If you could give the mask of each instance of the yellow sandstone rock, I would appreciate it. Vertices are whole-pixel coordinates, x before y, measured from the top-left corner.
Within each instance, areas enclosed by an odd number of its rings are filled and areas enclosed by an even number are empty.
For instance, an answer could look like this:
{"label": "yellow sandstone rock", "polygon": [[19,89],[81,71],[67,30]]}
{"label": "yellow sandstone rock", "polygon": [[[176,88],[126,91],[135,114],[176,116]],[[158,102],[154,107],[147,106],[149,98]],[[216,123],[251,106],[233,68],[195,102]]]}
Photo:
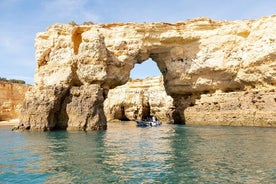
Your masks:
{"label": "yellow sandstone rock", "polygon": [[167,95],[163,84],[163,80],[162,75],[158,77],[154,77],[148,78],[141,80],[137,79],[135,80],[131,80],[124,85],[115,88],[110,90],[108,94],[108,98],[104,101],[104,109],[107,120],[119,119],[120,120],[131,120],[142,119],[153,115],[163,122],[170,123],[172,118],[171,114],[170,109],[173,105],[173,99],[168,95]]}
{"label": "yellow sandstone rock", "polygon": [[29,90],[30,86],[29,85],[0,81],[0,121],[6,121],[18,118],[19,117],[22,106],[22,103],[24,99],[26,91]]}
{"label": "yellow sandstone rock", "polygon": [[[202,94],[216,95],[218,91],[224,94],[215,97],[228,98],[229,92],[237,92],[237,97],[242,97],[245,92],[261,91],[262,97],[275,95],[276,77],[276,66],[275,62],[276,56],[276,14],[254,20],[224,21],[214,21],[203,17],[173,24],[167,23],[117,23],[111,24],[77,25],[56,24],[49,27],[45,32],[37,34],[35,46],[36,52],[37,67],[35,77],[35,84],[30,93],[27,93],[21,119],[22,127],[28,127],[32,129],[50,130],[60,127],[58,114],[63,113],[69,118],[64,127],[68,127],[72,111],[67,111],[67,107],[62,107],[65,99],[72,95],[73,91],[79,91],[79,95],[74,95],[74,104],[83,108],[99,108],[98,103],[103,103],[102,98],[106,98],[109,90],[125,83],[129,80],[130,71],[136,63],[141,63],[149,58],[153,59],[157,64],[163,76],[165,90],[173,99],[174,110],[173,115],[173,123],[198,122],[195,112],[191,110],[192,115],[188,116],[189,108],[195,107],[198,100],[202,100]],[[69,126],[83,130],[95,120],[93,129],[100,129],[105,127],[98,117],[104,116],[102,110],[88,109],[84,112],[90,112],[91,116],[85,117],[80,117],[77,123]],[[83,105],[85,101],[82,96],[82,92],[86,93],[84,88],[95,89],[88,98],[95,98],[91,101],[97,105]],[[275,126],[276,117],[272,116],[269,120],[263,118],[261,123],[247,123],[250,125]],[[239,112],[252,106],[241,105],[241,109],[235,108],[238,103],[234,103],[232,113]],[[250,122],[257,114],[268,111],[256,108],[256,114],[248,114]],[[201,121],[213,121],[211,116],[204,116]],[[218,124],[227,124],[228,120],[232,122],[237,118],[225,118],[226,123],[215,123]],[[43,110],[38,117],[38,107]],[[245,99],[249,100],[251,96],[246,95]],[[222,103],[223,99],[217,102]]]}

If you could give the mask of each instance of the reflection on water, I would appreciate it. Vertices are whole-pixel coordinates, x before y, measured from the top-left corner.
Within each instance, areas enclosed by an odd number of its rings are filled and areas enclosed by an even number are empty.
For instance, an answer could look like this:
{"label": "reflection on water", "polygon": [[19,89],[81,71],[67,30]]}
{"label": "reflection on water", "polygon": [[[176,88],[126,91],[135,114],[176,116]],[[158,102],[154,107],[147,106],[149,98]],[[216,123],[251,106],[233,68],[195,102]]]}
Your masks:
{"label": "reflection on water", "polygon": [[276,183],[276,128],[213,127],[169,125],[151,128],[137,128],[134,122],[123,122],[121,123],[109,123],[107,131],[83,132],[68,132],[64,131],[50,132],[12,132],[6,129],[0,129],[0,151],[1,155],[0,168],[0,183]]}

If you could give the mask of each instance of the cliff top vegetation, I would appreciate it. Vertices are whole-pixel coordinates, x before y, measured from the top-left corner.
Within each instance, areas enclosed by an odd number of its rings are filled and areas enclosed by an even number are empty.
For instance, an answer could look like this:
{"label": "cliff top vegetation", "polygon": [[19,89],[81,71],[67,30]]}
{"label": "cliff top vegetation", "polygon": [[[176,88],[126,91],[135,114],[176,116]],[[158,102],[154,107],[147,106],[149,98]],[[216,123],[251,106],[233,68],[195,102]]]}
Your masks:
{"label": "cliff top vegetation", "polygon": [[26,84],[24,80],[12,79],[8,79],[1,77],[0,76],[0,81],[9,82],[13,83]]}

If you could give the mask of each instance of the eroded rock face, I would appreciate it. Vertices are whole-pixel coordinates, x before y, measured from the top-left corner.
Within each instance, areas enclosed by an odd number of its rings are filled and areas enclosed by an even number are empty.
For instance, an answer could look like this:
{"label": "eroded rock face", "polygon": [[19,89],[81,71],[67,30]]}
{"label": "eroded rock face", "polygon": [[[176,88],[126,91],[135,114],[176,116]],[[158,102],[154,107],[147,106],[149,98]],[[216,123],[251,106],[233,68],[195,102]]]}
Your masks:
{"label": "eroded rock face", "polygon": [[45,88],[36,89],[34,87],[26,93],[26,98],[24,101],[21,113],[20,119],[20,123],[19,128],[35,130],[52,130],[56,128],[57,117],[60,112],[61,106],[63,99],[67,94],[69,89],[65,87],[61,86],[48,86]]}
{"label": "eroded rock face", "polygon": [[[163,76],[165,89],[172,98],[176,107],[173,117],[175,123],[181,123],[185,121],[184,113],[186,106],[182,99],[198,96],[202,93],[207,93],[211,94],[217,91],[225,92],[234,91],[250,91],[254,89],[263,89],[268,90],[275,89],[276,81],[276,66],[275,62],[276,54],[276,15],[253,20],[233,21],[213,21],[207,18],[199,18],[174,24],[164,23],[143,23],[139,24],[129,23],[87,25],[71,26],[73,25],[56,24],[49,27],[46,32],[37,34],[35,47],[37,64],[35,79],[35,87],[27,94],[22,118],[23,128],[31,121],[31,125],[40,129],[49,129],[60,126],[50,122],[58,117],[55,109],[61,109],[65,99],[70,95],[69,90],[79,87],[85,88],[91,85],[98,85],[99,89],[103,94],[98,96],[106,97],[108,90],[128,81],[130,71],[136,63],[140,63],[151,57],[156,62]],[[78,127],[87,124],[87,117],[81,116],[77,124],[73,123],[72,127]],[[106,127],[99,124],[99,118],[95,118],[94,122],[96,127]],[[38,116],[38,109],[41,109],[44,115]],[[93,109],[92,112],[102,113]],[[57,93],[53,91],[63,89]],[[96,99],[93,103],[99,103]],[[78,112],[89,112],[87,110]],[[69,112],[69,123],[71,117]],[[78,103],[73,103],[75,107]],[[98,107],[92,105],[92,108]]]}
{"label": "eroded rock face", "polygon": [[153,115],[163,122],[170,123],[173,119],[170,111],[173,105],[173,99],[168,95],[166,93],[163,83],[163,76],[148,78],[141,80],[137,79],[135,80],[131,80],[124,85],[115,88],[110,90],[108,94],[108,98],[104,101],[104,108],[105,114],[108,120],[118,119],[121,120],[131,120],[142,119]]}
{"label": "eroded rock face", "polygon": [[28,91],[30,87],[29,85],[14,83],[0,81],[0,121],[5,120],[9,120],[19,118],[20,112],[25,95],[26,91]]}
{"label": "eroded rock face", "polygon": [[70,93],[64,100],[62,105],[61,112],[58,117],[57,126],[62,129],[67,128],[67,130],[97,130],[106,129],[106,119],[104,115],[103,106],[104,101],[102,88],[98,85],[91,85],[87,86],[83,85],[79,87],[73,87],[70,89]]}
{"label": "eroded rock face", "polygon": [[185,108],[184,115],[186,124],[209,125],[251,126],[255,126],[276,127],[276,94],[275,90],[256,90],[249,91],[243,91],[224,93],[219,92],[211,94],[204,94],[197,98],[185,100],[190,102],[189,106]]}
{"label": "eroded rock face", "polygon": [[[25,100],[22,111],[21,116],[20,122],[19,129],[42,130],[68,129],[69,130],[97,130],[106,129],[106,119],[104,115],[103,106],[104,101],[102,88],[98,85],[94,84],[90,85],[75,86],[70,88],[62,86],[50,86],[46,88],[40,89],[33,90],[29,91],[26,95],[34,101]],[[38,90],[39,93],[35,92]]]}

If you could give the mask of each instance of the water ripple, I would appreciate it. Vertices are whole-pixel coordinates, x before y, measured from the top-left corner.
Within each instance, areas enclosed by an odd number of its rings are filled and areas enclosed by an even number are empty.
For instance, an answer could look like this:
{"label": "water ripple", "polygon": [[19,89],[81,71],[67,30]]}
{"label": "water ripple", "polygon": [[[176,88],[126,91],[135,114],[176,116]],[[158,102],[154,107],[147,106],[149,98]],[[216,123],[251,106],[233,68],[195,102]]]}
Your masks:
{"label": "water ripple", "polygon": [[219,127],[212,127],[165,125],[153,128],[137,128],[134,122],[123,123],[110,123],[107,131],[83,132],[67,132],[63,131],[51,132],[13,132],[6,129],[0,129],[0,151],[1,155],[0,166],[0,183],[276,183],[276,134],[276,129],[270,128]]}

